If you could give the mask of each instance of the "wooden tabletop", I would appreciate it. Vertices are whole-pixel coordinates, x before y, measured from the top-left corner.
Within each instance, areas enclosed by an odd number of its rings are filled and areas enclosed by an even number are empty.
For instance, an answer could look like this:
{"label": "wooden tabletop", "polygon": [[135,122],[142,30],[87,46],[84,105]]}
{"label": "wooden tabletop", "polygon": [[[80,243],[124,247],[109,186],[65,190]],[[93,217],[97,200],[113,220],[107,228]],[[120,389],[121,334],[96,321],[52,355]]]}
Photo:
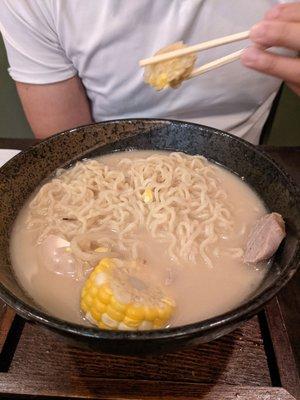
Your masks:
{"label": "wooden tabletop", "polygon": [[[0,398],[27,398],[106,399],[184,399],[193,398],[215,400],[265,400],[278,399],[285,400],[300,399],[299,380],[295,360],[300,367],[300,274],[298,274],[276,298],[266,306],[265,310],[244,324],[232,333],[212,342],[193,348],[165,355],[146,357],[131,357],[106,355],[79,348],[60,335],[38,325],[26,322],[3,304],[0,308]],[[266,152],[287,170],[300,187],[300,148],[262,147]],[[37,141],[31,140],[0,139],[0,148],[24,149]]]}

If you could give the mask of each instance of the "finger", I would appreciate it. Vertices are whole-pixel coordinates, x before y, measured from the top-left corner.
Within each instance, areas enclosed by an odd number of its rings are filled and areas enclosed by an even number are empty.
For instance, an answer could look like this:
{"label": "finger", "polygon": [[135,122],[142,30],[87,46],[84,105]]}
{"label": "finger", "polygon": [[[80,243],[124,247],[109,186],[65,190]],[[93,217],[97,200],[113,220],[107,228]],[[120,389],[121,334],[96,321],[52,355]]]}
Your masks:
{"label": "finger", "polygon": [[263,21],[253,26],[250,32],[250,39],[255,43],[264,46],[269,47],[273,46],[284,47],[294,50],[300,50],[300,23],[291,22],[291,23],[279,21]]}
{"label": "finger", "polygon": [[299,3],[284,4],[280,4],[273,7],[265,14],[265,19],[270,20],[276,20],[294,22],[300,22],[300,3],[298,2]]}
{"label": "finger", "polygon": [[290,83],[293,83],[297,85],[300,84],[300,59],[296,58],[284,57],[273,54],[267,51],[263,51],[253,46],[245,50],[241,57],[242,62],[245,66],[256,70],[264,73],[270,75],[277,77]]}

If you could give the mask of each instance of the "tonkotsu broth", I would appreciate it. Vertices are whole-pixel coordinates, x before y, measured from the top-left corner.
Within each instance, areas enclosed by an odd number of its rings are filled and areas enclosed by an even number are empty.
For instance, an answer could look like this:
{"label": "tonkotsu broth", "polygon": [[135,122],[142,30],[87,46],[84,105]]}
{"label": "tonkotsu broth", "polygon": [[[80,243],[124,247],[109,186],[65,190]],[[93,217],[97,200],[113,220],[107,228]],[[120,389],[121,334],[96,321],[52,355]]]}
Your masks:
{"label": "tonkotsu broth", "polygon": [[[210,268],[202,259],[194,263],[184,261],[176,262],[171,259],[166,250],[166,245],[152,237],[145,229],[138,232],[138,238],[144,237],[144,245],[139,254],[145,261],[146,274],[149,273],[164,289],[167,295],[174,299],[176,303],[176,310],[169,326],[181,325],[203,320],[228,311],[242,303],[260,284],[266,272],[266,265],[250,266],[243,263],[242,257],[234,258],[233,254],[226,254],[227,249],[244,248],[246,243],[249,232],[253,225],[266,211],[262,202],[254,192],[237,176],[218,166],[213,166],[222,187],[227,193],[233,216],[233,226],[231,232],[211,246],[208,254],[214,267]],[[80,293],[86,277],[76,278],[51,272],[42,265],[38,258],[37,232],[26,228],[26,222],[30,213],[29,204],[36,195],[36,191],[27,202],[16,219],[11,236],[11,257],[13,269],[20,284],[35,302],[52,315],[65,320],[81,324],[90,324],[84,320],[80,311]],[[122,158],[145,158],[154,154],[169,154],[165,152],[142,151],[108,154],[97,159],[108,166],[115,167]]]}

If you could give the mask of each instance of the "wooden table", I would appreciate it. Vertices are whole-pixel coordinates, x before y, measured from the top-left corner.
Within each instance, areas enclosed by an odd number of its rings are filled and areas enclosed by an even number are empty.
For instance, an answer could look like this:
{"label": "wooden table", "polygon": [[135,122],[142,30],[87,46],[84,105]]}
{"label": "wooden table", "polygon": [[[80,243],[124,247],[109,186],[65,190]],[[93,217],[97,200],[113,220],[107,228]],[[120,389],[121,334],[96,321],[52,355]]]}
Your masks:
{"label": "wooden table", "polygon": [[[193,398],[211,400],[280,400],[300,399],[300,391],[299,378],[296,363],[300,364],[300,322],[299,312],[300,308],[299,273],[281,293],[260,313],[232,333],[211,343],[165,355],[146,357],[136,357],[112,356],[81,349],[58,334],[38,325],[26,322],[3,304],[0,307],[0,398],[29,398],[40,399],[49,398],[82,399],[186,399]],[[277,148],[265,147],[264,150],[287,169],[300,186],[300,148]],[[18,140],[0,139],[0,148],[11,148],[24,149],[35,142],[28,140]]]}

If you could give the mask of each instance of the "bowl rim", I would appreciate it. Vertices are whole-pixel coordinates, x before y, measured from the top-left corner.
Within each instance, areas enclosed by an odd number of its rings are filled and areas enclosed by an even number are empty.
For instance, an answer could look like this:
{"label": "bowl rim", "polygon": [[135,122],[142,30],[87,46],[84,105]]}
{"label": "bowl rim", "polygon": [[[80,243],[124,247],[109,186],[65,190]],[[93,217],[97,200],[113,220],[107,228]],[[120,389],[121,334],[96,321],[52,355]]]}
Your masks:
{"label": "bowl rim", "polygon": [[[214,329],[239,323],[250,318],[254,315],[269,301],[275,296],[286,283],[290,280],[297,270],[300,257],[300,241],[298,240],[297,246],[294,254],[286,266],[284,271],[277,280],[260,294],[255,296],[250,300],[235,308],[225,313],[197,322],[180,326],[146,331],[128,331],[104,330],[94,327],[90,327],[66,321],[52,316],[25,303],[13,294],[0,283],[0,298],[21,316],[26,319],[35,321],[49,327],[65,333],[87,338],[107,340],[116,342],[121,340],[138,341],[151,341],[161,339],[180,339],[186,337],[196,336],[199,334],[208,333]],[[60,137],[85,128],[106,125],[127,123],[148,122],[154,124],[149,128],[155,128],[155,124],[186,126],[191,126],[208,130],[213,134],[227,137],[241,144],[265,159],[275,167],[284,179],[287,184],[289,190],[297,200],[297,207],[300,215],[300,190],[291,177],[285,172],[283,168],[261,149],[239,137],[215,128],[200,124],[179,120],[156,118],[125,118],[104,121],[83,125],[57,133],[33,145],[16,155],[0,168],[1,170],[16,159],[38,147],[43,146],[44,142],[50,142]],[[117,140],[121,142],[122,138]]]}

